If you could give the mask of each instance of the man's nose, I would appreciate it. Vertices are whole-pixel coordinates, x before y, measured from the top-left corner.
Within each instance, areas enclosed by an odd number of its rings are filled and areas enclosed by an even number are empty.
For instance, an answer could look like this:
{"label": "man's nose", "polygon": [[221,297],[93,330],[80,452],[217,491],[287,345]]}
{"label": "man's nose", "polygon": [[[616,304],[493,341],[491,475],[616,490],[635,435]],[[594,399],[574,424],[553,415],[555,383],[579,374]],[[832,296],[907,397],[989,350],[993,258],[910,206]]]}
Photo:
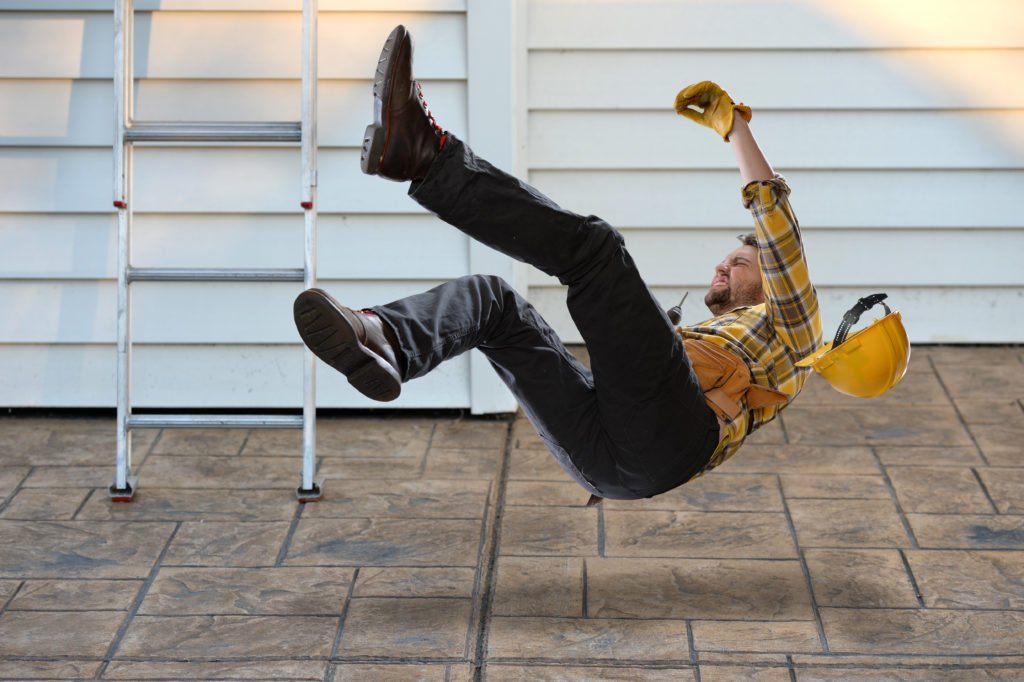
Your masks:
{"label": "man's nose", "polygon": [[729,271],[729,265],[726,263],[719,263],[715,268],[715,272],[718,274],[727,275]]}

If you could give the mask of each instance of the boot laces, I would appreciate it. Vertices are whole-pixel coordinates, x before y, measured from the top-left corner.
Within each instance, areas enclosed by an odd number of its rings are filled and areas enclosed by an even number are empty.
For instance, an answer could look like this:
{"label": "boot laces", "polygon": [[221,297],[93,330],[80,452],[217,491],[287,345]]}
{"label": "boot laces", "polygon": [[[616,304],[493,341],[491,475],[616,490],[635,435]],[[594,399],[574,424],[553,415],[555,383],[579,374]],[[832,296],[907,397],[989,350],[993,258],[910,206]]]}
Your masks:
{"label": "boot laces", "polygon": [[426,115],[431,126],[442,139],[442,144],[447,135],[442,127],[438,124],[429,107],[425,99],[422,87],[419,81],[416,81],[417,95],[423,110]]}

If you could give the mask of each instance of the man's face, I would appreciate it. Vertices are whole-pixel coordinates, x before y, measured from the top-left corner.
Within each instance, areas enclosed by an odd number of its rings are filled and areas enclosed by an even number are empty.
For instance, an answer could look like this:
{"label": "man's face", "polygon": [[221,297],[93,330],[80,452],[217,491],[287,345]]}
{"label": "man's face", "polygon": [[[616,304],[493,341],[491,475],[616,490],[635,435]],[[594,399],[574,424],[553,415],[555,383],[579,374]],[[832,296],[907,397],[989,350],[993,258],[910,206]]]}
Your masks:
{"label": "man's face", "polygon": [[713,279],[704,300],[709,309],[716,316],[730,311],[738,307],[755,305],[764,302],[764,294],[757,251],[756,247],[744,245],[731,252],[724,260],[715,267]]}

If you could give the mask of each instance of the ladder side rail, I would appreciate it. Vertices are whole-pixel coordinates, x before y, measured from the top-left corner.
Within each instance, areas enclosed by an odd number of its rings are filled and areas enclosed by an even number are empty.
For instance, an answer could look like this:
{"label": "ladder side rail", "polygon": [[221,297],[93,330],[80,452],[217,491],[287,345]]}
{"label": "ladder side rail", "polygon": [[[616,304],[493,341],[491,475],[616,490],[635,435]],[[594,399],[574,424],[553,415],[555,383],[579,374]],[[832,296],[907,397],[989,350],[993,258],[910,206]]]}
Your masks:
{"label": "ladder side rail", "polygon": [[[317,116],[318,48],[317,41],[318,5],[317,0],[303,0],[301,114],[302,207],[304,211],[304,289],[316,286],[318,208],[317,203]],[[315,468],[316,420],[316,368],[314,356],[307,348],[303,348],[303,463],[300,489],[296,492],[300,499],[318,499],[322,491],[319,484],[314,481]]]}
{"label": "ladder side rail", "polygon": [[131,301],[128,278],[131,248],[131,197],[132,150],[125,142],[125,132],[129,125],[133,112],[133,27],[134,10],[132,0],[114,0],[114,21],[115,39],[113,84],[115,100],[114,175],[114,201],[118,218],[117,256],[118,272],[116,328],[117,359],[116,364],[117,423],[116,472],[110,495],[119,500],[130,499],[133,493],[131,481],[131,434],[128,426],[131,410]]}

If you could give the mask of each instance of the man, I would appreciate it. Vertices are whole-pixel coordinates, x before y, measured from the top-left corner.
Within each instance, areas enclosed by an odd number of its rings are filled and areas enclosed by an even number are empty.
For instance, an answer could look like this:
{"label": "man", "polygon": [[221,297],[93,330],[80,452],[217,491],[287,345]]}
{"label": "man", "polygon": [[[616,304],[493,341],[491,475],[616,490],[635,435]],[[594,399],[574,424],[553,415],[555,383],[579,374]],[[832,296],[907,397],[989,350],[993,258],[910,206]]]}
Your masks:
{"label": "man", "polygon": [[744,184],[743,200],[753,213],[757,232],[718,264],[705,301],[716,317],[700,324],[674,329],[639,275],[619,233],[595,216],[583,217],[562,209],[530,186],[493,167],[434,122],[412,73],[412,39],[401,25],[387,38],[374,82],[375,120],[367,129],[362,152],[362,171],[398,181],[410,181],[409,196],[474,239],[558,278],[568,289],[568,308],[589,349],[592,371],[574,359],[534,308],[498,277],[469,276],[370,310],[351,311],[317,288],[299,294],[294,309],[297,328],[308,347],[368,397],[385,402],[399,396],[402,383],[424,375],[443,361],[475,347],[483,352],[513,393],[558,463],[596,499],[634,499],[653,496],[681,485],[731,456],[750,432],[767,422],[801,390],[807,373],[793,365],[820,345],[820,322],[815,292],[809,281],[797,223],[787,202],[788,187],[766,162],[747,126],[751,109],[734,103],[719,87],[705,81],[681,92],[676,103],[679,113],[714,128],[735,150]]}

